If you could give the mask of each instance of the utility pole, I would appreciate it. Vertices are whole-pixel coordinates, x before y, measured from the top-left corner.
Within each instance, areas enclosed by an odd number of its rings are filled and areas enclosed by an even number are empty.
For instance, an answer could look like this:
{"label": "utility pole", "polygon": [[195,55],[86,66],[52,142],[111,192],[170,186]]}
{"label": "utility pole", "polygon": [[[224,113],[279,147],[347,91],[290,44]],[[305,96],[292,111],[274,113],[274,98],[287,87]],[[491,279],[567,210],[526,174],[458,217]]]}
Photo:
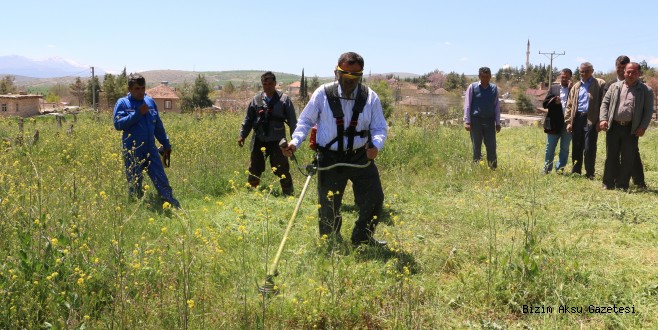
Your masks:
{"label": "utility pole", "polygon": [[96,90],[94,72],[94,68],[92,65],[91,70],[92,78],[92,92],[91,90],[92,96],[92,107],[95,113],[96,111]]}
{"label": "utility pole", "polygon": [[549,81],[548,86],[550,87],[553,81],[552,74],[553,64],[552,66],[553,60],[553,59],[561,55],[565,55],[565,54],[564,50],[561,54],[554,51],[550,53],[543,53],[540,51],[539,50],[539,54],[546,55],[550,55],[550,60],[549,77]]}

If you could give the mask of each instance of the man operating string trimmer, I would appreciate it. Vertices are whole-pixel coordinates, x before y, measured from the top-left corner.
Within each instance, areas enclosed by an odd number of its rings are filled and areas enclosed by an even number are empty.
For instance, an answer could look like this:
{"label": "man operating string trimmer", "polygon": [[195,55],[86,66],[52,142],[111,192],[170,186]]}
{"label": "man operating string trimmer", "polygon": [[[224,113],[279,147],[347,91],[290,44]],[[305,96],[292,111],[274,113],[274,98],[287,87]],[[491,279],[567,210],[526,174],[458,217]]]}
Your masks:
{"label": "man operating string trimmer", "polygon": [[340,231],[342,220],[340,209],[343,195],[348,179],[352,182],[355,202],[359,209],[359,215],[350,239],[355,246],[363,244],[382,246],[387,243],[373,238],[375,227],[381,215],[384,196],[378,171],[373,161],[383,147],[387,136],[387,127],[379,97],[375,92],[361,83],[364,65],[363,57],[353,52],[346,52],[339,57],[335,73],[337,82],[330,83],[320,86],[313,94],[298,120],[297,126],[287,147],[282,148],[284,155],[291,157],[300,143],[304,141],[313,127],[317,124],[318,167],[328,168],[337,163],[359,164],[363,165],[371,161],[367,167],[337,167],[318,172],[319,233],[339,242],[343,240]]}

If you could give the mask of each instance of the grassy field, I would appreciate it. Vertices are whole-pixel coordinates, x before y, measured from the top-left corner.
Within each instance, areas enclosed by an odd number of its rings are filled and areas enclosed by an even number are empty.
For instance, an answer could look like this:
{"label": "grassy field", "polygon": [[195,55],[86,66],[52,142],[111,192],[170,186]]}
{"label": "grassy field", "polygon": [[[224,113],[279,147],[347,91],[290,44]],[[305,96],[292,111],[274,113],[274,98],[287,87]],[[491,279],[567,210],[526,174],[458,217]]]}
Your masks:
{"label": "grassy field", "polygon": [[[545,136],[539,127],[504,129],[498,136],[499,170],[489,171],[484,164],[472,164],[469,136],[461,127],[442,127],[428,120],[415,127],[405,127],[397,117],[392,119],[388,143],[377,160],[385,192],[385,214],[376,236],[389,240],[388,250],[330,244],[317,236],[316,182],[312,181],[281,259],[275,281],[281,293],[267,298],[258,293],[297,199],[280,197],[277,179],[270,172],[263,176],[261,192],[245,188],[248,150],[238,148],[236,141],[241,115],[163,115],[163,120],[173,144],[172,167],[166,170],[184,210],[163,209],[149,185],[143,201],[129,201],[120,152],[120,133],[113,129],[110,114],[69,116],[61,129],[53,118],[26,119],[22,147],[14,140],[19,131],[16,119],[0,119],[0,198],[0,329],[119,329],[438,329],[442,328],[623,329],[658,328],[658,191],[601,191],[600,176],[605,155],[604,134],[600,138],[596,181],[567,175],[541,175]],[[650,188],[658,188],[658,133],[653,128],[639,142]],[[356,215],[350,187],[345,195],[343,235],[349,235]],[[297,155],[302,163],[312,157],[306,145]],[[297,170],[293,174],[298,195],[304,178]],[[613,310],[632,313],[599,313],[603,307]],[[35,129],[40,131],[38,142],[32,141]],[[568,306],[568,313],[560,312],[560,306]]]}

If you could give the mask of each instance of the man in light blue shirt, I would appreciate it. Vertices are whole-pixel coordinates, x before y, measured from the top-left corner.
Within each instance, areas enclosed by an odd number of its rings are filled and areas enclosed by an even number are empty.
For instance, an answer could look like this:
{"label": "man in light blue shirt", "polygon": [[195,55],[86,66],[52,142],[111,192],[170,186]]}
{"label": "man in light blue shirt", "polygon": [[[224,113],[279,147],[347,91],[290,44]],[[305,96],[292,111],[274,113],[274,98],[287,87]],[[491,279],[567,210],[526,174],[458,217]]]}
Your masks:
{"label": "man in light blue shirt", "polygon": [[565,115],[565,122],[568,132],[572,133],[572,173],[578,174],[582,174],[582,169],[584,163],[585,167],[585,176],[590,179],[594,179],[598,134],[598,127],[600,107],[603,96],[603,86],[606,82],[601,79],[593,77],[593,66],[590,62],[585,62],[580,65],[579,70],[581,80],[575,83],[572,87],[569,94],[567,104],[567,109]]}

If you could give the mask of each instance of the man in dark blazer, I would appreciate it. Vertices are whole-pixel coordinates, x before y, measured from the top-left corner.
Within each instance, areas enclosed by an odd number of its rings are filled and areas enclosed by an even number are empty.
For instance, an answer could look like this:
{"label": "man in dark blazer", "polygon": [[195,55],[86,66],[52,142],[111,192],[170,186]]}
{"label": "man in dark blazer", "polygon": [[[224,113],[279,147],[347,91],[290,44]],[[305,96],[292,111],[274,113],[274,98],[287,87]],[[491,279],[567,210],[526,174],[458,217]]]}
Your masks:
{"label": "man in dark blazer", "polygon": [[[634,184],[640,189],[646,189],[647,187],[644,174],[643,166],[640,155],[639,148],[636,151],[636,155],[635,159],[631,173],[631,177]],[[620,55],[616,60],[615,64],[616,68],[617,78],[616,80],[612,80],[606,83],[603,88],[604,90],[604,95],[613,83],[624,80],[625,68],[628,63],[630,63],[630,58],[625,55]],[[604,169],[604,179],[606,176],[604,167]]]}
{"label": "man in dark blazer", "polygon": [[553,167],[556,146],[560,141],[560,150],[558,160],[556,167],[556,172],[561,173],[566,165],[568,160],[569,146],[571,142],[571,135],[566,129],[566,125],[564,125],[564,114],[569,93],[572,83],[571,81],[572,73],[571,69],[565,68],[560,72],[560,84],[555,84],[551,86],[547,95],[543,103],[543,107],[548,110],[544,123],[544,132],[547,133],[547,140],[546,144],[544,172],[546,174],[550,173]]}

